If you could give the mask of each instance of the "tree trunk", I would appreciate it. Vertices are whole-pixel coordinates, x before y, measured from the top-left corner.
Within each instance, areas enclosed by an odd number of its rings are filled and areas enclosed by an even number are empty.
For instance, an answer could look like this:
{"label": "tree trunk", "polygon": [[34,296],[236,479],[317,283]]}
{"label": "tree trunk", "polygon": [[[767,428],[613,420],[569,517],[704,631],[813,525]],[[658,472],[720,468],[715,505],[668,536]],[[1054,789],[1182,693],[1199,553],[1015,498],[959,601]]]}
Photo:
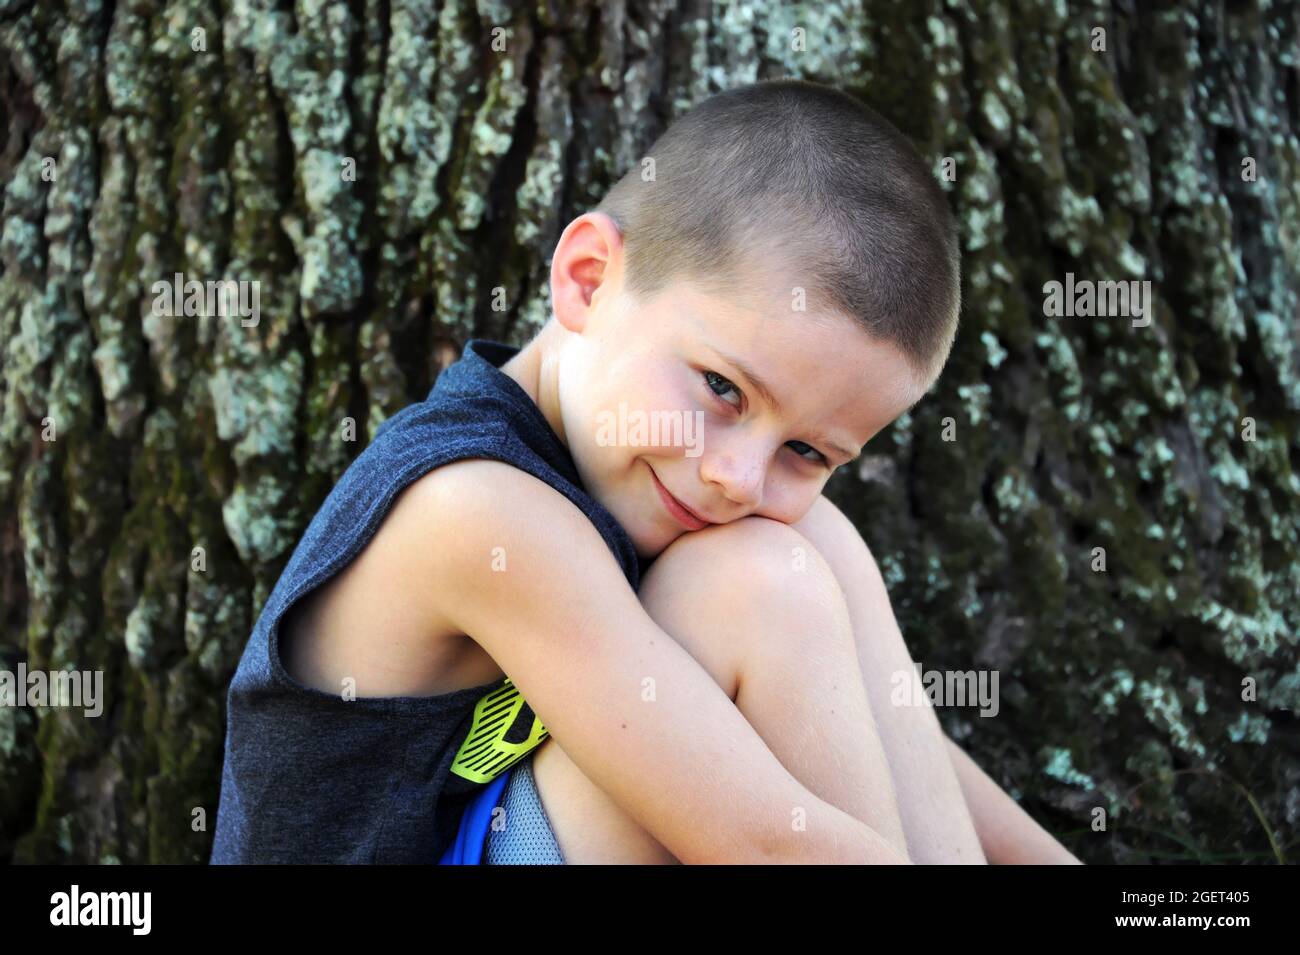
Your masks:
{"label": "tree trunk", "polygon": [[[226,686],[259,611],[315,509],[382,420],[424,395],[470,335],[521,343],[548,317],[548,260],[564,224],[593,205],[677,114],[718,88],[789,74],[833,84],[862,97],[912,136],[946,181],[963,235],[964,319],[952,362],[931,395],[871,443],[858,471],[835,476],[827,491],[853,518],[879,561],[912,653],[924,670],[996,670],[1002,695],[996,718],[972,706],[939,709],[947,731],[1084,861],[1270,861],[1293,851],[1300,789],[1295,712],[1300,706],[1300,334],[1296,298],[1300,259],[1300,7],[1254,2],[1059,4],[1050,0],[777,4],[339,2],[0,0],[3,217],[0,264],[0,669],[103,671],[102,715],[65,707],[0,706],[0,857],[26,862],[202,862],[208,858],[219,790]],[[1152,321],[1044,315],[1045,282],[1150,280]],[[183,280],[259,282],[261,316],[158,314],[156,283]]]}

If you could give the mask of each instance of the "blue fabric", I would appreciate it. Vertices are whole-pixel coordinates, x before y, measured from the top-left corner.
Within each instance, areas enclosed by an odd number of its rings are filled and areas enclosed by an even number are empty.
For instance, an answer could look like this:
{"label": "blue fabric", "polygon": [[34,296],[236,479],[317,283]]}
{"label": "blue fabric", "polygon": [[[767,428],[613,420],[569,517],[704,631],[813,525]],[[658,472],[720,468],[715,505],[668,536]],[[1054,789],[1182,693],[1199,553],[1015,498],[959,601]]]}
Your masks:
{"label": "blue fabric", "polygon": [[478,865],[484,863],[484,851],[494,809],[500,804],[509,779],[516,769],[512,767],[482,789],[465,810],[456,836],[438,863],[444,865]]}
{"label": "blue fabric", "polygon": [[[284,668],[278,644],[280,620],[294,603],[341,571],[369,544],[400,491],[432,469],[465,458],[495,458],[536,476],[573,502],[601,533],[635,592],[643,568],[630,538],[613,516],[583,488],[573,459],[535,403],[513,378],[499,370],[519,349],[499,343],[472,338],[460,359],[442,371],[426,399],[406,407],[379,426],[370,444],[349,466],[313,517],[262,608],[228,690],[225,751],[211,863],[432,863],[441,858],[459,831],[466,808],[488,801],[484,786],[504,784],[504,773],[528,753],[518,751],[522,740],[538,746],[546,737],[539,721],[508,678],[429,697],[344,697],[300,684]],[[496,716],[503,712],[516,714],[507,726]],[[467,842],[467,853],[482,849]]]}

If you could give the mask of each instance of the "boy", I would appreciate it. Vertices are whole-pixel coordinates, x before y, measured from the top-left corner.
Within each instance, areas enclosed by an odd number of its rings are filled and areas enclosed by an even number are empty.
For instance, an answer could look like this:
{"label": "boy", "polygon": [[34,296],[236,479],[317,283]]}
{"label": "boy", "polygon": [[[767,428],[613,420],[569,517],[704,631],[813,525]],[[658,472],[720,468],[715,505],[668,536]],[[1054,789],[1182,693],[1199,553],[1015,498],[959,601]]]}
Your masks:
{"label": "boy", "polygon": [[[942,735],[932,709],[890,706],[889,674],[913,671],[873,560],[856,531],[821,493],[829,475],[928,390],[948,357],[960,309],[956,237],[945,198],[914,148],[887,122],[842,92],[785,79],[718,94],[680,118],[598,207],[566,227],[551,262],[552,319],[523,350],[474,339],[424,401],[387,420],[314,519],[267,603],[230,689],[226,763],[212,861],[890,862],[1076,861]],[[699,425],[690,448],[681,446],[688,430],[609,435],[621,405],[652,418]],[[498,804],[506,825],[483,826]]]}

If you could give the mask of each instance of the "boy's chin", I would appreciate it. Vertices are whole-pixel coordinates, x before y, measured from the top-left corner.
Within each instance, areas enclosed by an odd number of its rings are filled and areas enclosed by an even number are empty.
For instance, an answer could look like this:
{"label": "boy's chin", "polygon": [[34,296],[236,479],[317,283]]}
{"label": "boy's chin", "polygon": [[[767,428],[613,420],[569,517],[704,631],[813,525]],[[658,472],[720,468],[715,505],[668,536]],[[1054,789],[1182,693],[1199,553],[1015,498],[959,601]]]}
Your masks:
{"label": "boy's chin", "polygon": [[643,561],[648,561],[658,557],[676,538],[671,528],[656,520],[655,515],[635,510],[625,515],[615,513],[615,517],[627,533],[639,558]]}
{"label": "boy's chin", "polygon": [[633,543],[635,551],[641,560],[646,561],[656,558],[672,542],[672,538],[666,535],[664,528],[656,526],[654,521],[647,515],[641,514],[626,521],[615,515]]}
{"label": "boy's chin", "polygon": [[653,494],[650,473],[645,464],[641,464],[639,474],[644,475],[644,483],[630,488],[620,487],[618,493],[607,493],[597,488],[595,497],[607,509],[628,535],[639,558],[644,562],[658,557],[679,535],[673,532],[674,525],[655,512],[652,507],[658,506],[656,498],[642,499]]}

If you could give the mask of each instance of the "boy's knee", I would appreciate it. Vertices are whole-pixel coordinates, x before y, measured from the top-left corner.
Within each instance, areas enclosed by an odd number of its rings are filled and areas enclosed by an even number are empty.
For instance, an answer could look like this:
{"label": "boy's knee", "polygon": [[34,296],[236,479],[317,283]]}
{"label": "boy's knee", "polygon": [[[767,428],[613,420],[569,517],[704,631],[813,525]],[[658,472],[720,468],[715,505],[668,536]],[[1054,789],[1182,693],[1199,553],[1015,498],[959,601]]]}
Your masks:
{"label": "boy's knee", "polygon": [[685,534],[663,551],[647,571],[640,590],[642,603],[654,617],[661,613],[680,620],[688,614],[700,625],[733,633],[778,633],[792,648],[799,643],[798,633],[851,632],[843,594],[829,565],[808,539],[788,524],[761,517],[750,517]]}
{"label": "boy's knee", "polygon": [[768,518],[751,516],[726,524],[717,525],[682,535],[666,548],[651,566],[646,577],[689,577],[692,581],[707,577],[713,586],[727,588],[724,592],[735,593],[738,588],[766,591],[774,585],[779,591],[811,581],[815,584],[834,582],[834,577],[827,563],[808,539],[791,526]]}

